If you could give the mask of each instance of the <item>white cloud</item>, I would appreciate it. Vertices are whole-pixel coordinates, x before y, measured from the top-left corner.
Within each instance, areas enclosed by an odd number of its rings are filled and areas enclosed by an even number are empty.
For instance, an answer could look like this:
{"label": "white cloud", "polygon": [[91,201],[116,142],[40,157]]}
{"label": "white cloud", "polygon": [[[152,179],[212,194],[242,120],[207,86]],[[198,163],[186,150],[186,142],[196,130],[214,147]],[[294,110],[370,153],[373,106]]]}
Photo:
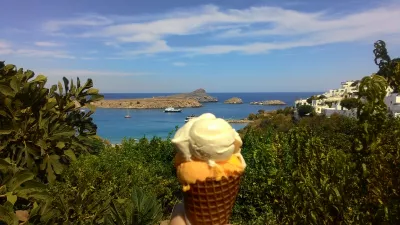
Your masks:
{"label": "white cloud", "polygon": [[37,74],[43,74],[50,77],[52,76],[63,77],[89,77],[108,76],[137,76],[148,75],[151,73],[139,72],[126,72],[110,71],[82,70],[36,70],[40,73]]}
{"label": "white cloud", "polygon": [[123,54],[127,55],[149,55],[157,53],[166,52],[170,52],[174,51],[172,48],[167,45],[166,41],[162,40],[161,40],[151,43],[144,47],[140,49],[131,51],[128,51]]}
{"label": "white cloud", "polygon": [[95,60],[98,58],[92,57],[82,57],[79,59],[86,60]]}
{"label": "white cloud", "polygon": [[188,65],[186,63],[182,62],[174,62],[173,65],[175,66],[182,67]]}
{"label": "white cloud", "polygon": [[112,22],[109,18],[101,16],[95,15],[87,15],[89,16],[84,16],[82,17],[64,20],[54,20],[46,22],[43,27],[46,31],[55,32],[67,27],[75,27],[79,26],[84,27],[91,27],[108,25],[112,23]]}
{"label": "white cloud", "polygon": [[104,45],[113,47],[118,48],[120,48],[120,45],[118,43],[114,42],[113,42],[107,41],[109,42],[105,42]]}
{"label": "white cloud", "polygon": [[55,50],[51,51],[45,50],[30,49],[28,48],[14,49],[10,47],[2,48],[0,45],[0,55],[15,55],[23,57],[47,58],[57,58],[70,59],[74,59],[75,57],[64,51]]}
{"label": "white cloud", "polygon": [[[78,36],[101,41],[107,40],[106,45],[120,47],[125,50],[125,44],[130,44],[129,50],[123,53],[127,55],[137,55],[176,52],[183,52],[189,55],[204,54],[222,54],[234,52],[249,54],[267,53],[272,50],[286,49],[335,43],[381,39],[387,36],[400,37],[397,21],[400,21],[400,4],[393,3],[363,11],[355,11],[345,14],[337,11],[340,15],[322,11],[316,12],[307,12],[277,7],[261,6],[242,9],[232,9],[224,10],[212,5],[203,6],[196,10],[192,9],[188,10],[183,9],[160,15],[147,15],[138,20],[128,17],[119,18],[115,16],[90,16],[67,20],[51,21],[45,24],[46,30],[63,32],[66,27],[91,27],[84,30],[83,34]],[[168,37],[188,35],[202,35],[201,42],[195,46],[187,44],[183,47],[178,44],[171,46],[167,44]],[[254,38],[265,38],[279,40],[274,42],[255,42]],[[235,44],[226,45],[222,44],[226,38],[233,39]]]}
{"label": "white cloud", "polygon": [[37,46],[44,47],[56,47],[64,45],[60,43],[52,42],[43,41],[41,42],[37,42],[33,43]]}

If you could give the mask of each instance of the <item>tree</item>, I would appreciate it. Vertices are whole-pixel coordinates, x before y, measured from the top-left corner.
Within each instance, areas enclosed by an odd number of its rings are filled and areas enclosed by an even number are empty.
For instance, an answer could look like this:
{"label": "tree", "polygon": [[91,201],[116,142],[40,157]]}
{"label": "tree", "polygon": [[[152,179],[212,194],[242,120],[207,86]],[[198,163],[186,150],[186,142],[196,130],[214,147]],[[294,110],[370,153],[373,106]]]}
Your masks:
{"label": "tree", "polygon": [[400,79],[400,58],[391,59],[386,48],[386,44],[383,40],[378,40],[374,45],[375,48],[373,52],[374,52],[375,56],[375,64],[379,66],[379,71],[378,69],[377,75],[379,75],[383,77],[387,80],[388,84],[396,93],[399,91]]}
{"label": "tree", "polygon": [[308,104],[312,104],[312,101],[316,99],[316,97],[314,96],[309,97],[307,100],[306,100]]}
{"label": "tree", "polygon": [[312,106],[308,105],[302,105],[297,108],[299,116],[302,117],[307,116],[305,115],[310,115],[314,112],[314,108]]}
{"label": "tree", "polygon": [[355,98],[346,98],[342,100],[341,101],[340,105],[346,108],[346,109],[350,110],[358,107],[359,104],[359,100]]}
{"label": "tree", "polygon": [[321,95],[317,98],[321,100],[323,99],[325,99],[328,98],[324,95]]}
{"label": "tree", "polygon": [[[51,201],[46,189],[46,184],[55,182],[64,169],[81,154],[92,150],[91,144],[98,139],[96,135],[97,126],[93,122],[91,117],[95,109],[91,103],[103,98],[94,87],[91,78],[82,86],[78,77],[76,85],[63,77],[64,85],[60,82],[49,89],[45,87],[47,79],[44,75],[35,76],[34,71],[18,69],[13,65],[4,65],[4,62],[0,62],[0,205],[0,214],[7,213],[9,217],[8,223],[15,223],[15,210],[23,209],[29,211],[29,215],[32,219],[39,214],[50,218],[53,213],[51,207],[48,207]],[[81,107],[87,107],[90,112],[80,112]],[[8,197],[3,201],[4,196]]]}

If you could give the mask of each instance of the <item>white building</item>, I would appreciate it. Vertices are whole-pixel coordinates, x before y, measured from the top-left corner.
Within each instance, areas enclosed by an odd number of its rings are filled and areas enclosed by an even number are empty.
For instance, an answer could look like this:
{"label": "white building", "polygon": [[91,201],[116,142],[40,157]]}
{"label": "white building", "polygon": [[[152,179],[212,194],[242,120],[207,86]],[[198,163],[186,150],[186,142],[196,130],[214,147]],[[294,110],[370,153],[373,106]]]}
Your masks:
{"label": "white building", "polygon": [[316,113],[320,114],[322,113],[322,109],[326,108],[330,108],[328,107],[330,106],[325,103],[325,99],[318,99],[316,100],[312,100],[312,104],[311,104],[314,108]]}
{"label": "white building", "polygon": [[354,81],[353,80],[349,81],[341,82],[341,87],[338,89],[332,89],[328,91],[323,94],[324,95],[327,97],[356,97],[357,93],[358,95],[359,81]]}
{"label": "white building", "polygon": [[308,105],[307,99],[300,99],[295,101],[295,106],[302,105]]}
{"label": "white building", "polygon": [[[352,80],[350,81],[341,82],[341,87],[337,89],[333,89],[328,91],[323,94],[326,98],[322,99],[313,100],[311,104],[314,108],[317,114],[323,114],[329,117],[333,114],[338,114],[347,116],[352,117],[356,117],[357,109],[348,110],[340,105],[340,102],[345,98],[357,98],[359,89],[360,81],[354,81]],[[384,100],[386,105],[388,106],[388,112],[395,116],[400,116],[400,95],[397,93],[393,93],[393,88],[387,87],[387,94]],[[301,99],[295,101],[296,106],[299,105],[309,105],[306,99]]]}
{"label": "white building", "polygon": [[392,115],[396,116],[400,115],[400,95],[397,93],[391,93],[387,95],[384,100],[385,104],[388,106],[388,110]]}

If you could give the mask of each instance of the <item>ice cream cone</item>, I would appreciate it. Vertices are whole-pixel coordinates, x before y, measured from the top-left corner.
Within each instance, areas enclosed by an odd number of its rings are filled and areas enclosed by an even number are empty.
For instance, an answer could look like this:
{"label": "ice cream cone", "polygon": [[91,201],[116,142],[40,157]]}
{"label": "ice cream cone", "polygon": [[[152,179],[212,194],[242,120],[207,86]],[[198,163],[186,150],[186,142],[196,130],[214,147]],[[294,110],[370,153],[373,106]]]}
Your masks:
{"label": "ice cream cone", "polygon": [[231,176],[228,178],[223,177],[222,179],[218,181],[213,178],[208,178],[203,182],[198,181],[194,184],[190,184],[190,189],[184,192],[184,199],[185,215],[191,225],[224,225],[228,224],[239,189],[241,174],[236,176]]}

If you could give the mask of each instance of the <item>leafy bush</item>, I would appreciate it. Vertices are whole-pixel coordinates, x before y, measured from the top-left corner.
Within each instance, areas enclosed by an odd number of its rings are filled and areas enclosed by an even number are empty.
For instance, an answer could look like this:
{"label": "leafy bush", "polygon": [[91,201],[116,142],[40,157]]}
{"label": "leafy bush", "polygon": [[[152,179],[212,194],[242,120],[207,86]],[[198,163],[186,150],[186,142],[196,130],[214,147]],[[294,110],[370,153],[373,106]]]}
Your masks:
{"label": "leafy bush", "polygon": [[[118,201],[126,202],[130,199],[133,187],[140,187],[149,194],[155,196],[160,201],[163,210],[161,215],[169,216],[175,203],[179,200],[180,187],[177,181],[172,162],[174,151],[173,147],[169,140],[163,140],[159,138],[154,138],[150,140],[143,138],[137,142],[132,139],[125,139],[120,146],[113,147],[107,146],[99,155],[89,155],[81,157],[66,170],[62,177],[62,180],[52,187],[51,193],[56,197],[53,207],[61,212],[65,212],[59,219],[62,221],[70,221],[75,224],[82,223],[98,223],[103,222],[111,203],[111,209],[116,211],[119,206]],[[151,208],[154,206],[147,206]]]}
{"label": "leafy bush", "polygon": [[291,115],[293,115],[295,110],[294,109],[293,107],[286,107],[283,109],[279,109],[275,112],[278,114]]}
{"label": "leafy bush", "polygon": [[[47,79],[44,75],[37,76],[30,70],[17,69],[14,65],[5,65],[1,61],[0,66],[0,175],[0,210],[2,215],[9,215],[5,219],[7,223],[12,224],[18,223],[15,212],[21,212],[29,217],[31,222],[38,221],[43,224],[55,213],[53,209],[47,207],[51,204],[51,199],[46,190],[46,183],[54,183],[65,168],[81,154],[91,152],[91,144],[97,139],[96,132],[97,127],[92,121],[91,115],[94,111],[91,103],[102,98],[97,89],[92,88],[93,84],[91,78],[82,86],[78,77],[76,85],[64,78],[64,87],[60,82],[49,89],[45,87]],[[86,113],[80,111],[81,107],[87,107],[90,111]]]}
{"label": "leafy bush", "polygon": [[353,109],[358,108],[359,102],[359,100],[355,98],[344,98],[346,99],[342,99],[340,103],[343,107],[349,110]]}
{"label": "leafy bush", "polygon": [[253,120],[257,118],[257,115],[253,114],[254,113],[250,113],[248,117],[249,120]]}
{"label": "leafy bush", "polygon": [[314,113],[314,108],[310,105],[302,105],[298,107],[297,106],[297,111],[300,117],[303,117],[307,115],[312,115],[313,111]]}
{"label": "leafy bush", "polygon": [[387,222],[392,225],[400,222],[400,204],[398,180],[400,157],[397,146],[399,135],[389,131],[400,130],[400,119],[389,119],[384,126],[387,133],[382,133],[381,143],[373,153],[363,155],[354,144],[354,140],[359,137],[361,127],[357,120],[340,116],[333,116],[329,118],[318,116],[303,119],[287,132],[268,126],[262,129],[251,129],[246,132],[243,139],[244,145],[242,151],[248,166],[240,187],[240,192],[234,210],[234,222],[241,224],[303,224],[376,223]]}
{"label": "leafy bush", "polygon": [[116,225],[151,225],[156,224],[162,219],[162,214],[161,205],[158,204],[156,197],[152,195],[148,195],[139,188],[135,187],[133,191],[130,199],[123,201],[112,201],[111,206],[110,212],[105,218],[105,224]]}
{"label": "leafy bush", "polygon": [[[78,77],[76,85],[64,78],[64,88],[60,82],[49,89],[45,88],[47,78],[41,74],[33,79],[34,73],[29,70],[18,69],[13,65],[7,65],[0,69],[0,122],[1,126],[0,147],[0,157],[14,163],[18,166],[34,172],[36,177],[43,181],[54,182],[57,174],[61,173],[66,165],[76,158],[81,153],[90,151],[90,145],[86,144],[95,137],[97,127],[92,121],[91,115],[94,111],[91,103],[102,98],[97,89],[92,88],[93,84],[91,78],[82,86]],[[87,113],[80,112],[82,106],[88,107],[91,111]]]}

